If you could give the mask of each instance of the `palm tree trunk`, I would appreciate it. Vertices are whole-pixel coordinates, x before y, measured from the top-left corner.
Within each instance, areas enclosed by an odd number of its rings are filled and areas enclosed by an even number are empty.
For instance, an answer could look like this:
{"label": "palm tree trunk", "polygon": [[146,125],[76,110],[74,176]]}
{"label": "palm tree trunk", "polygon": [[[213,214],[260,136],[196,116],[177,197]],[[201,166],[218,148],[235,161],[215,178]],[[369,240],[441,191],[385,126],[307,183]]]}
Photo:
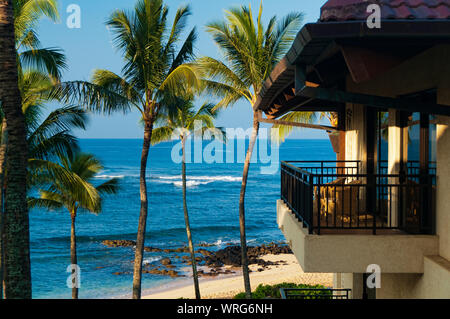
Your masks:
{"label": "palm tree trunk", "polygon": [[7,171],[6,180],[7,187],[5,197],[4,234],[4,244],[5,258],[4,262],[5,282],[5,296],[9,299],[21,298],[26,299],[31,298],[32,294],[31,285],[31,274],[29,240],[29,218],[26,198],[27,186],[27,148],[25,122],[21,107],[21,97],[18,85],[17,63],[16,58],[13,9],[11,0],[0,0],[0,97],[8,129],[8,137],[6,171]]}
{"label": "palm tree trunk", "polygon": [[253,121],[253,129],[248,148],[244,165],[241,189],[240,193],[239,208],[240,235],[241,247],[241,259],[243,274],[245,291],[247,299],[251,299],[251,288],[250,281],[248,264],[247,247],[246,239],[245,216],[245,198],[246,188],[251,159],[254,147],[259,130],[258,111],[255,111]]}
{"label": "palm tree trunk", "polygon": [[197,268],[194,247],[191,232],[189,219],[187,206],[186,183],[186,174],[185,151],[185,147],[186,137],[182,137],[182,176],[183,198],[184,218],[185,220],[186,230],[191,258],[192,267],[196,299],[201,299]]}
{"label": "palm tree trunk", "polygon": [[145,122],[144,139],[141,157],[140,176],[140,196],[141,204],[136,245],[133,281],[133,293],[132,295],[133,299],[141,299],[142,266],[144,249],[147,217],[148,213],[148,200],[146,178],[147,163],[150,145],[153,126],[153,121],[151,120]]}
{"label": "palm tree trunk", "polygon": [[[76,212],[72,212],[71,215],[71,243],[70,247],[71,251],[71,264],[73,265],[77,265],[77,258],[76,237],[75,222],[76,216]],[[72,299],[78,299],[78,288],[79,287],[76,286],[72,287]],[[77,279],[76,282],[78,283]]]}
{"label": "palm tree trunk", "polygon": [[3,299],[4,295],[4,288],[3,290],[4,282],[4,249],[3,245],[4,237],[4,191],[4,181],[6,157],[7,133],[6,119],[4,117],[2,123],[2,129],[0,149],[0,299]]}

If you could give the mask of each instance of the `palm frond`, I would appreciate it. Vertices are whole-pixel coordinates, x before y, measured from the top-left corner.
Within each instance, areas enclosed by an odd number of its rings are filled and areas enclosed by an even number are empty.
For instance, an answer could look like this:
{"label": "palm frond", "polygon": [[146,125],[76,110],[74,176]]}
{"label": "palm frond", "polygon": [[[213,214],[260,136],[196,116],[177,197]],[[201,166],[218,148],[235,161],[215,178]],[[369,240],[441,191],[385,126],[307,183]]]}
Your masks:
{"label": "palm frond", "polygon": [[59,210],[63,208],[64,206],[60,201],[44,198],[28,197],[27,202],[28,202],[28,206],[30,209],[35,208],[40,208],[52,211]]}
{"label": "palm frond", "polygon": [[66,106],[57,109],[51,112],[45,119],[30,135],[28,139],[30,142],[37,141],[41,141],[52,136],[61,132],[67,132],[73,129],[85,129],[88,119],[86,111],[77,106]]}
{"label": "palm frond", "polygon": [[36,158],[51,160],[63,156],[71,156],[80,150],[77,138],[71,134],[65,131],[61,131],[46,138],[38,139],[30,143],[29,144],[29,156]]}
{"label": "palm frond", "polygon": [[193,54],[194,44],[197,39],[197,32],[195,27],[194,27],[189,34],[178,52],[172,63],[170,71],[172,71],[184,63],[189,62],[194,59],[194,52]]}
{"label": "palm frond", "polygon": [[290,13],[279,23],[274,15],[265,28],[262,22],[262,3],[255,21],[251,8],[246,6],[234,7],[226,11],[224,20],[208,23],[206,31],[211,34],[214,41],[220,48],[222,55],[221,61],[204,57],[197,60],[200,72],[203,76],[203,86],[208,94],[213,94],[221,99],[217,106],[221,107],[231,105],[237,102],[239,98],[245,97],[252,106],[255,102],[257,94],[260,90],[263,83],[290,46],[301,23],[302,14],[296,13]]}
{"label": "palm frond", "polygon": [[172,72],[170,72],[161,84],[159,88],[160,91],[168,91],[172,94],[177,94],[177,92],[185,93],[184,92],[187,88],[195,91],[199,89],[200,85],[197,75],[193,67],[187,64],[183,64],[174,69]]}
{"label": "palm frond", "polygon": [[54,86],[48,91],[43,93],[44,98],[55,99],[67,104],[71,104],[83,106],[87,110],[108,115],[117,112],[128,113],[135,105],[127,97],[99,85],[85,81],[72,81],[68,82],[63,82]]}
{"label": "palm frond", "polygon": [[115,178],[113,178],[97,186],[96,189],[99,194],[117,194],[120,189],[119,184],[120,183],[119,179]]}
{"label": "palm frond", "polygon": [[15,0],[13,3],[14,18],[15,18],[14,24],[17,46],[19,47],[25,44],[30,44],[30,42],[23,41],[29,33],[29,31],[34,29],[41,18],[46,17],[56,23],[59,19],[59,14],[56,0]]}
{"label": "palm frond", "polygon": [[173,50],[173,45],[180,40],[180,36],[183,31],[186,27],[187,23],[187,19],[191,14],[191,10],[189,5],[185,6],[182,6],[178,8],[174,19],[169,38],[168,39],[166,46],[165,51],[166,54]]}
{"label": "palm frond", "polygon": [[43,48],[39,49],[34,49],[26,51],[19,53],[19,57],[22,68],[27,69],[32,69],[47,73],[57,79],[61,79],[61,72],[67,68],[66,58],[61,49],[57,48]]}
{"label": "palm frond", "polygon": [[153,130],[152,135],[151,141],[152,145],[155,145],[164,142],[170,141],[173,136],[175,130],[173,127],[165,126],[161,126],[163,127],[158,127]]}
{"label": "palm frond", "polygon": [[[292,112],[287,114],[280,118],[281,121],[293,122],[302,123],[314,123],[317,119],[317,114],[313,112]],[[286,125],[274,124],[271,133],[272,140],[278,143],[284,142],[286,138],[293,130],[298,128],[290,125]]]}

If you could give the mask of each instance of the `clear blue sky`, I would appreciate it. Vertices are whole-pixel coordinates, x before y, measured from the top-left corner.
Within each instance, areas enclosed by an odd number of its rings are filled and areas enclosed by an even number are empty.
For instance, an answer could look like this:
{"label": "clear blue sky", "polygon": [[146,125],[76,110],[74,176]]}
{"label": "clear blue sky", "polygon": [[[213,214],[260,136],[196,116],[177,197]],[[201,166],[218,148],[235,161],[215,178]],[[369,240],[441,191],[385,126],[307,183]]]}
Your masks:
{"label": "clear blue sky", "polygon": [[[132,9],[136,0],[59,0],[61,17],[61,21],[58,25],[44,19],[40,24],[39,33],[43,45],[49,47],[58,47],[63,48],[67,56],[69,68],[64,75],[64,80],[89,80],[94,69],[103,68],[119,73],[123,64],[120,53],[116,52],[111,43],[112,38],[104,23],[109,15],[116,9]],[[232,6],[246,5],[251,4],[255,11],[259,8],[260,0],[195,0],[189,1],[165,0],[169,7],[171,20],[179,5],[190,3],[193,15],[189,18],[189,29],[196,25],[200,34],[196,46],[196,54],[217,57],[219,53],[215,45],[204,29],[206,23],[222,18],[224,10]],[[138,124],[139,114],[131,113],[127,115],[119,114],[107,117],[93,114],[87,131],[76,131],[77,136],[81,138],[142,138],[142,127]],[[281,18],[290,11],[302,11],[305,15],[304,23],[315,22],[319,17],[320,8],[326,0],[263,0],[264,9],[263,16],[265,25],[271,16],[276,15]],[[226,111],[222,112],[217,124],[224,127],[237,127],[248,128],[252,122],[251,108],[246,101],[242,101]],[[66,20],[69,14],[65,11],[70,4],[78,4],[81,8],[81,29],[69,29],[66,25]],[[326,138],[326,133],[310,130],[300,130],[290,136],[294,138]]]}

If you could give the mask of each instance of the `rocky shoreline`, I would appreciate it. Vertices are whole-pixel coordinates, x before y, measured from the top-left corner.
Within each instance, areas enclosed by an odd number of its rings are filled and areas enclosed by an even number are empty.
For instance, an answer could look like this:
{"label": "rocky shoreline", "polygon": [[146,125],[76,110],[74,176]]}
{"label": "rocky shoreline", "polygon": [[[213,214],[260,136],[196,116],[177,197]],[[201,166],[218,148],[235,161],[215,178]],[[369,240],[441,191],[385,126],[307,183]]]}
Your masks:
{"label": "rocky shoreline", "polygon": [[[241,247],[235,245],[229,244],[224,248],[216,251],[205,249],[206,248],[216,246],[209,244],[198,244],[197,247],[202,247],[195,251],[198,266],[203,268],[198,271],[199,277],[215,277],[223,274],[225,275],[235,273],[241,265]],[[143,273],[146,274],[169,276],[173,278],[187,276],[180,273],[176,268],[174,261],[180,262],[185,265],[192,265],[188,246],[171,249],[165,249],[153,247],[145,247],[143,251],[153,253],[163,253],[171,255],[160,260],[157,265],[144,265]],[[262,256],[267,255],[293,254],[288,246],[284,244],[271,243],[267,245],[253,246],[249,246],[247,250],[248,254],[249,265],[258,265],[257,271],[262,271],[270,266],[286,264],[282,261],[272,262],[261,259]],[[106,240],[101,243],[110,248],[128,247],[133,248],[137,242],[130,240]],[[128,272],[116,272],[115,275],[120,275],[129,274]]]}

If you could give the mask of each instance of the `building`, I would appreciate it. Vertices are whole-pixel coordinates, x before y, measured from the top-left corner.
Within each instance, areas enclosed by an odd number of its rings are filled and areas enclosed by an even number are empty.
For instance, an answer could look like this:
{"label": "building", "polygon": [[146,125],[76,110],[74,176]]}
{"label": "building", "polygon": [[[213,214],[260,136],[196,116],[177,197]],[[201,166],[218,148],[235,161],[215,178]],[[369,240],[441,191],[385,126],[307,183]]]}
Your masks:
{"label": "building", "polygon": [[[334,112],[338,119],[337,127],[315,127],[328,130],[337,156],[337,161],[283,162],[281,170],[281,197],[277,204],[277,222],[304,271],[335,273],[334,288],[351,288],[353,298],[450,298],[450,137],[450,2],[446,0],[329,0],[321,9],[321,18],[317,23],[307,24],[302,28],[285,58],[277,65],[261,91],[255,108],[265,114],[260,117],[261,122],[302,126],[302,124],[281,122],[280,117],[292,111]],[[369,28],[367,21],[372,12],[367,13],[369,4],[377,4],[381,14],[381,28]],[[381,287],[373,289],[367,286],[368,269],[381,269]]]}

